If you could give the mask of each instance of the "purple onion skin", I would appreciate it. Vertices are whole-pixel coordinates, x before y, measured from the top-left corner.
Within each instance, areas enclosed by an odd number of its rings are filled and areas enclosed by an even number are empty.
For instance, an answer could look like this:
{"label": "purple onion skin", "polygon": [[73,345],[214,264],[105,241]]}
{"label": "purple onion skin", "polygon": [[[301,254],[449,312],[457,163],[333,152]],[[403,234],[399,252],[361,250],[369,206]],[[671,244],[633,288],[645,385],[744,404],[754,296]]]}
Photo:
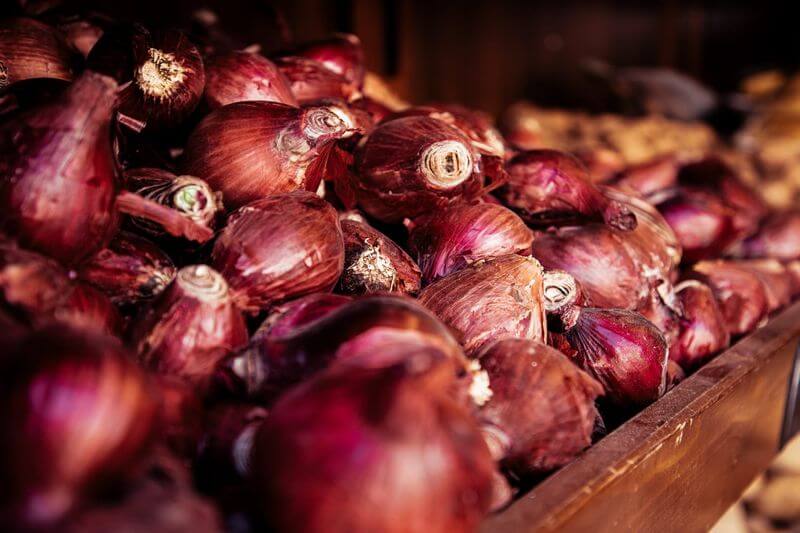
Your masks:
{"label": "purple onion skin", "polygon": [[356,86],[343,76],[332,71],[323,64],[317,61],[303,57],[291,56],[285,56],[274,59],[276,65],[288,80],[293,94],[299,103],[302,104],[326,98],[338,98],[347,101],[360,95]]}
{"label": "purple onion skin", "polygon": [[401,248],[385,235],[367,224],[350,220],[341,220],[341,226],[344,240],[345,252],[344,269],[336,288],[337,292],[355,296],[381,292],[413,295],[419,292],[421,284],[421,272],[414,260]]}
{"label": "purple onion skin", "polygon": [[297,101],[292,92],[288,80],[273,62],[258,54],[240,51],[234,51],[212,57],[206,64],[205,102],[211,110],[233,103],[245,101],[271,101],[296,106]]}
{"label": "purple onion skin", "polygon": [[246,324],[242,313],[236,306],[223,278],[206,265],[195,265],[182,268],[178,273],[174,282],[142,314],[133,325],[131,337],[143,366],[156,373],[183,380],[197,390],[205,390],[219,361],[228,354],[246,344],[248,340]]}
{"label": "purple onion skin", "polygon": [[790,211],[771,214],[755,235],[745,240],[737,252],[738,256],[750,258],[771,258],[786,261],[800,259],[800,212]]}
{"label": "purple onion skin", "polygon": [[663,336],[655,326],[637,313],[619,309],[581,308],[574,326],[566,330],[566,337],[577,353],[576,358],[580,366],[601,383],[605,390],[605,397],[613,404],[624,409],[635,409],[653,402],[665,393],[668,346]]}
{"label": "purple onion skin", "polygon": [[[240,398],[246,397],[270,400],[288,388],[329,366],[338,357],[341,346],[375,330],[406,331],[422,336],[426,342],[456,361],[463,361],[463,351],[447,328],[429,312],[411,299],[393,296],[370,296],[343,305],[314,320],[288,328],[280,323],[276,332],[264,327],[253,338],[248,347],[221,363],[216,381],[219,388]],[[281,329],[288,330],[281,336]]]}
{"label": "purple onion skin", "polygon": [[312,193],[298,191],[294,193],[273,196],[251,203],[235,212],[228,218],[228,223],[217,239],[212,254],[212,264],[228,282],[237,304],[245,311],[254,312],[305,294],[332,289],[342,273],[344,264],[344,244],[337,213],[331,205]]}
{"label": "purple onion skin", "polygon": [[796,290],[793,278],[791,274],[782,263],[776,260],[764,259],[758,259],[754,260],[739,260],[734,263],[739,267],[754,273],[761,281],[764,286],[767,304],[768,309],[770,313],[777,311],[786,306],[790,303]]}
{"label": "purple onion skin", "polygon": [[107,296],[96,289],[84,283],[75,283],[64,300],[54,311],[52,317],[55,321],[69,325],[75,328],[113,336],[120,336],[123,329],[123,320],[116,307]]}
{"label": "purple onion skin", "polygon": [[747,333],[758,327],[766,317],[769,311],[765,286],[759,277],[753,272],[736,265],[734,262],[717,260],[719,261],[705,261],[697,263],[684,274],[686,278],[698,280],[710,286],[725,319],[726,328],[733,338]]}
{"label": "purple onion skin", "polygon": [[272,526],[281,531],[326,532],[362,531],[448,533],[473,531],[491,504],[494,463],[475,423],[462,407],[401,362],[388,367],[356,367],[332,368],[316,378],[295,388],[277,403],[258,433],[253,453],[253,483],[259,506]]}
{"label": "purple onion skin", "polygon": [[0,229],[14,235],[23,246],[32,248],[71,266],[88,257],[108,243],[116,228],[114,205],[117,188],[117,176],[111,150],[110,124],[115,98],[116,86],[111,79],[88,71],[78,79],[53,103],[33,110],[3,124],[0,135]]}
{"label": "purple onion skin", "polygon": [[547,328],[543,300],[542,267],[536,260],[516,255],[508,255],[472,265],[443,278],[423,289],[419,296],[420,303],[429,309],[458,334],[467,354],[474,355],[488,342],[507,337],[513,337],[546,342]]}
{"label": "purple onion skin", "polygon": [[4,437],[0,443],[1,470],[7,473],[2,488],[0,522],[23,528],[51,528],[87,496],[116,484],[130,474],[150,443],[157,417],[157,402],[145,377],[125,350],[111,338],[88,335],[59,325],[32,332],[6,359],[0,389],[0,402],[6,414],[0,425]]}
{"label": "purple onion skin", "polygon": [[553,150],[533,150],[517,154],[505,165],[510,179],[497,193],[505,205],[516,211],[527,223],[544,226],[569,224],[576,221],[599,220],[615,228],[626,231],[634,229],[637,223],[635,215],[624,205],[608,199],[591,183],[586,168],[575,158],[568,154]]}
{"label": "purple onion skin", "polygon": [[159,391],[160,401],[160,441],[166,444],[173,453],[180,457],[191,459],[195,456],[203,431],[204,407],[194,389],[181,380],[166,376],[154,376]]}
{"label": "purple onion skin", "polygon": [[591,224],[585,226],[565,228],[536,234],[532,246],[532,255],[548,270],[563,270],[572,275],[580,284],[586,298],[594,306],[606,308],[617,308],[635,310],[641,308],[647,301],[651,290],[649,280],[644,276],[638,263],[630,254],[624,243],[621,235],[607,226],[600,224]]}
{"label": "purple onion skin", "polygon": [[366,71],[364,63],[364,53],[360,39],[354,34],[341,33],[322,40],[303,44],[293,51],[294,55],[317,61],[333,73],[343,77],[356,88],[360,89],[363,85]]}
{"label": "purple onion skin", "polygon": [[666,157],[628,167],[616,176],[613,181],[614,186],[629,191],[646,198],[650,195],[675,186],[677,182],[679,167],[678,163],[674,158]]}
{"label": "purple onion skin", "polygon": [[679,364],[684,371],[689,372],[700,366],[729,345],[730,341],[730,335],[727,330],[724,316],[717,303],[711,288],[704,284],[693,280],[682,282],[677,286],[675,291],[682,308],[682,315],[680,321],[680,332],[677,342],[670,348],[670,360]]}
{"label": "purple onion skin", "polygon": [[176,269],[170,257],[152,242],[127,232],[119,232],[109,244],[80,266],[78,277],[106,294],[112,302],[121,305],[133,305],[151,299],[161,293],[175,277]]}
{"label": "purple onion skin", "polygon": [[412,218],[441,208],[462,199],[471,199],[480,195],[483,184],[480,154],[473,148],[471,141],[457,129],[431,117],[407,117],[380,124],[357,149],[355,157],[355,172],[341,197],[351,196],[366,213],[382,222],[398,222],[405,218]]}
{"label": "purple onion skin", "polygon": [[74,78],[74,54],[58,31],[54,28],[31,18],[8,18],[0,22],[0,92],[24,80],[45,78],[70,81]]}
{"label": "purple onion skin", "polygon": [[499,205],[487,203],[461,204],[436,211],[415,220],[408,225],[410,230],[408,246],[417,259],[427,284],[480,260],[511,254],[529,255],[533,238],[533,234],[519,217],[511,211]]}
{"label": "purple onion skin", "polygon": [[285,303],[274,307],[259,327],[254,336],[254,340],[268,336],[276,339],[284,337],[305,325],[315,321],[338,309],[352,300],[349,296],[326,293],[314,293]]}
{"label": "purple onion skin", "polygon": [[483,369],[488,374],[492,396],[486,404],[481,406],[477,416],[489,428],[489,433],[500,431],[509,443],[500,461],[503,467],[519,477],[546,473],[567,464],[591,444],[591,437],[598,414],[594,402],[603,392],[602,386],[558,351],[544,344],[520,339],[508,339],[495,342],[482,351],[478,358]]}

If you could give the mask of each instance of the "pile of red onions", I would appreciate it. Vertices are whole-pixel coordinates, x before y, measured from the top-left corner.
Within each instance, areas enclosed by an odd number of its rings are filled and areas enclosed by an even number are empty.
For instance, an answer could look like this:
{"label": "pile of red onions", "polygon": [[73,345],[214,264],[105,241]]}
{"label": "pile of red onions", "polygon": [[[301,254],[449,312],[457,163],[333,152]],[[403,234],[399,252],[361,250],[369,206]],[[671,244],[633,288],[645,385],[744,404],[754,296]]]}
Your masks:
{"label": "pile of red onions", "polygon": [[620,154],[598,146],[571,154],[512,139],[527,151],[514,152],[486,113],[453,103],[409,105],[367,68],[359,38],[343,33],[303,44],[280,32],[281,52],[237,42],[206,9],[196,12],[193,33],[148,28],[89,13],[48,12],[36,3],[47,16],[0,21],[0,410],[1,530],[229,530],[439,532],[469,533],[523,487],[567,464],[589,447],[606,420],[615,425],[658,399],[736,340],[758,327],[800,295],[800,213],[769,211],[763,201],[714,155],[690,163],[671,155],[628,167]]}

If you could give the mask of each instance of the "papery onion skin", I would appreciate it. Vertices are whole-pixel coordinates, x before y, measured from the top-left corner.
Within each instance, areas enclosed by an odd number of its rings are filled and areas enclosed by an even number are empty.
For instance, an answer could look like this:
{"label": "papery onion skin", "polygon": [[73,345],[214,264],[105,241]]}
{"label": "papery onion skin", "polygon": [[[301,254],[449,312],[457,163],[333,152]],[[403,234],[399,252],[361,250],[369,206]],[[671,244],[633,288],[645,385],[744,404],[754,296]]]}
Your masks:
{"label": "papery onion skin", "polygon": [[279,338],[289,335],[299,328],[321,318],[353,300],[348,296],[328,293],[314,293],[276,306],[271,309],[270,313],[264,320],[255,333],[254,338],[261,338],[270,337]]}
{"label": "papery onion skin", "polygon": [[2,470],[8,473],[1,488],[3,505],[2,522],[31,527],[53,526],[89,493],[105,488],[125,478],[141,457],[151,439],[157,416],[157,402],[145,377],[122,347],[110,338],[87,335],[58,325],[31,333],[6,360],[0,390],[0,401],[6,414],[0,423],[4,437],[0,443]]}
{"label": "papery onion skin", "polygon": [[339,98],[348,101],[360,95],[356,86],[343,76],[335,73],[319,62],[308,58],[293,56],[285,56],[273,59],[276,65],[288,80],[292,93],[300,104],[327,98]]}
{"label": "papery onion skin", "polygon": [[459,204],[436,211],[418,218],[409,224],[409,248],[416,257],[427,284],[480,260],[516,253],[528,256],[533,238],[533,234],[519,217],[511,211],[499,205],[486,203],[476,204]]}
{"label": "papery onion skin", "polygon": [[271,101],[296,106],[297,100],[291,90],[288,80],[273,62],[258,54],[241,51],[233,51],[215,56],[206,62],[206,75],[205,100],[208,107],[213,110],[232,103],[246,101]]}
{"label": "papery onion skin", "polygon": [[670,348],[670,360],[675,361],[687,372],[694,370],[719,352],[725,349],[730,344],[730,335],[727,330],[725,319],[709,286],[695,280],[686,280],[675,287],[675,292],[681,304],[682,314],[680,321],[680,332],[677,342]]}
{"label": "papery onion skin", "polygon": [[[444,394],[431,388],[419,374],[401,362],[390,367],[372,368],[345,367],[341,372],[333,368],[319,377],[294,389],[277,403],[258,433],[253,453],[254,484],[259,504],[270,524],[281,531],[328,532],[362,531],[447,533],[473,531],[491,504],[493,463],[476,425],[460,406]],[[303,442],[313,442],[315,446],[304,446]]]}
{"label": "papery onion skin", "polygon": [[779,261],[770,259],[755,259],[751,260],[739,260],[734,263],[739,267],[743,268],[752,272],[758,276],[764,286],[768,309],[770,313],[778,310],[788,305],[792,300],[795,290],[794,281],[791,274]]}
{"label": "papery onion skin", "polygon": [[88,71],[74,82],[58,100],[5,123],[0,131],[0,193],[0,228],[14,235],[23,246],[34,248],[66,264],[74,264],[90,256],[106,244],[116,229],[114,205],[117,187],[117,180],[109,135],[111,115],[115,100],[116,84],[109,78]]}
{"label": "papery onion skin", "polygon": [[763,258],[767,257],[784,261],[800,259],[800,212],[792,211],[771,214],[755,235],[745,240],[737,252],[737,256],[753,258]]}
{"label": "papery onion skin", "polygon": [[332,289],[343,271],[344,245],[338,216],[334,208],[313,193],[298,191],[293,193],[273,196],[251,203],[235,212],[228,218],[228,223],[217,239],[212,254],[213,266],[227,279],[237,304],[243,309],[250,312],[310,293]]}
{"label": "papery onion skin", "polygon": [[127,232],[120,232],[109,244],[80,266],[78,276],[84,281],[92,285],[108,295],[112,302],[119,305],[132,305],[151,299],[160,294],[175,278],[176,269],[170,257],[150,241]]}
{"label": "papery onion skin", "polygon": [[392,109],[381,103],[366,96],[355,100],[350,103],[350,107],[367,112],[372,119],[373,123],[377,124],[382,121],[388,116],[392,114]]}
{"label": "papery onion skin", "polygon": [[326,107],[310,107],[301,109],[273,102],[239,102],[222,107],[205,117],[195,129],[187,142],[183,167],[184,173],[205,179],[213,189],[222,191],[226,207],[232,209],[273,194],[286,193],[301,189],[316,189],[316,183],[312,183],[306,173],[309,166],[327,143],[352,134],[356,127],[349,119]]}
{"label": "papery onion skin", "polygon": [[28,18],[11,18],[0,21],[0,92],[16,83],[30,79],[46,78],[69,81],[74,78],[75,56],[56,29],[36,20]]}
{"label": "papery onion skin", "polygon": [[356,175],[351,178],[349,185],[352,194],[360,207],[369,215],[384,222],[397,222],[407,217],[415,217],[461,199],[477,197],[483,185],[480,155],[472,146],[471,142],[457,129],[431,117],[407,117],[380,124],[356,151],[355,167]]}
{"label": "papery onion skin", "polygon": [[459,334],[466,353],[473,356],[488,342],[507,337],[513,337],[546,342],[547,331],[543,297],[543,268],[534,258],[508,255],[476,263],[439,280],[423,289],[419,296],[419,301]]}
{"label": "papery onion skin", "polygon": [[160,425],[161,431],[160,440],[165,443],[174,454],[184,458],[191,459],[196,455],[197,447],[201,438],[203,430],[202,426],[205,412],[204,407],[195,391],[191,387],[181,380],[167,376],[157,375],[154,379],[160,396]]}
{"label": "papery onion skin", "polygon": [[116,307],[105,294],[87,284],[78,282],[73,284],[66,297],[54,311],[52,317],[55,321],[70,325],[74,328],[101,333],[118,337],[123,331],[123,320]]}
{"label": "papery onion skin", "polygon": [[591,437],[598,414],[593,401],[604,392],[602,386],[558,351],[544,344],[520,339],[508,339],[495,342],[482,351],[478,358],[483,369],[488,375],[492,395],[486,404],[480,407],[477,416],[482,423],[488,425],[489,431],[501,431],[508,443],[500,460],[503,467],[515,473],[518,477],[549,472],[568,463],[591,444]]}
{"label": "papery onion skin", "polygon": [[607,198],[590,182],[587,170],[577,159],[566,153],[553,150],[533,150],[517,154],[505,165],[509,178],[507,183],[498,190],[497,194],[505,204],[517,212],[528,223],[545,226],[560,225],[576,221],[598,219],[615,228],[626,231],[636,228],[636,216],[624,205]]}
{"label": "papery onion skin", "polygon": [[337,285],[337,292],[350,295],[361,295],[380,292],[414,295],[421,289],[421,270],[409,255],[389,238],[367,224],[348,220],[344,220],[340,222],[344,240],[345,252],[344,269]]}
{"label": "papery onion skin", "polygon": [[614,178],[613,182],[614,186],[639,195],[646,198],[650,195],[675,186],[677,182],[679,167],[678,163],[674,158],[664,157],[628,167]]}
{"label": "papery onion skin", "polygon": [[233,298],[223,277],[207,265],[191,265],[179,270],[174,281],[133,324],[131,336],[142,365],[154,372],[183,380],[198,390],[205,390],[218,362],[229,353],[247,343],[248,335],[244,317],[234,303]]}
{"label": "papery onion skin", "polygon": [[768,311],[767,295],[763,283],[756,274],[738,266],[734,262],[718,260],[698,262],[684,274],[686,278],[699,280],[710,286],[726,321],[726,327],[730,334],[735,337],[749,332],[756,328],[766,318]]}
{"label": "papery onion skin", "polygon": [[325,368],[340,356],[340,347],[376,330],[409,333],[420,336],[419,340],[435,348],[463,367],[465,363],[462,349],[447,327],[426,309],[410,299],[396,296],[368,296],[328,311],[315,320],[295,314],[273,324],[262,326],[245,349],[222,363],[215,381],[220,389],[241,398],[272,399],[281,392]]}
{"label": "papery onion skin", "polygon": [[304,44],[293,51],[295,55],[307,58],[318,62],[334,73],[343,77],[358,90],[363,86],[366,71],[364,64],[364,54],[361,41],[355,34],[339,33],[325,39]]}
{"label": "papery onion skin", "polygon": [[536,234],[532,246],[532,254],[548,270],[554,269],[568,272],[579,282],[586,298],[594,306],[606,308],[639,309],[648,301],[650,290],[650,283],[641,270],[640,266],[630,254],[623,243],[623,237],[607,226],[600,224],[590,224],[585,226],[564,228]]}

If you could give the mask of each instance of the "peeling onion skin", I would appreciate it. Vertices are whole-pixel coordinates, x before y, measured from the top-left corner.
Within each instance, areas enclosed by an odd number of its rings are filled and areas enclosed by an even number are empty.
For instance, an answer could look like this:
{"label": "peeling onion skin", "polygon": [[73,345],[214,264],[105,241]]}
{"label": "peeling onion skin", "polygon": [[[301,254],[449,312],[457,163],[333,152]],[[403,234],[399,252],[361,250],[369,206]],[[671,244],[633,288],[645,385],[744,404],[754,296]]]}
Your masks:
{"label": "peeling onion skin", "polygon": [[344,270],[336,288],[337,292],[355,296],[381,292],[413,295],[419,292],[421,284],[421,275],[419,267],[409,255],[389,238],[367,224],[349,220],[341,220],[341,226],[344,240],[345,252]]}
{"label": "peeling onion skin", "polygon": [[670,360],[679,364],[684,371],[691,372],[728,346],[730,342],[730,335],[727,330],[724,317],[709,286],[695,280],[686,280],[675,287],[675,292],[680,301],[683,312],[680,321],[680,332],[677,343],[670,348]]}
{"label": "peeling onion skin", "polygon": [[292,52],[297,56],[304,57],[318,62],[334,73],[343,77],[357,89],[362,89],[366,72],[364,64],[364,54],[362,44],[357,35],[346,33],[337,33],[328,38],[302,45]]}
{"label": "peeling onion skin", "polygon": [[225,106],[207,115],[194,130],[187,141],[183,167],[184,173],[205,179],[213,189],[222,191],[226,208],[233,209],[270,195],[290,192],[301,189],[316,189],[316,183],[312,183],[307,174],[308,168],[327,143],[353,134],[355,126],[349,119],[326,107],[313,106],[301,109],[273,102],[240,102]]}
{"label": "peeling onion skin", "polygon": [[294,56],[286,56],[277,58],[273,61],[288,80],[293,95],[300,104],[327,98],[339,98],[348,101],[361,95],[356,86],[343,76],[335,73],[321,63],[312,59]]}
{"label": "peeling onion skin", "polygon": [[206,62],[206,75],[205,100],[209,109],[213,110],[232,103],[246,101],[271,101],[293,106],[297,106],[297,100],[292,92],[287,78],[274,63],[259,54],[240,51],[233,51],[214,56]]}
{"label": "peeling onion skin", "polygon": [[226,283],[221,275],[206,265],[191,265],[179,270],[174,281],[140,316],[132,326],[131,338],[141,364],[153,372],[182,380],[197,390],[203,391],[209,386],[211,377],[219,361],[228,354],[247,343],[248,335],[244,317],[235,305]]}
{"label": "peeling onion skin", "polygon": [[9,18],[0,21],[0,92],[24,80],[45,78],[70,81],[74,78],[75,56],[63,38],[55,28],[31,18]]}
{"label": "peeling onion skin", "polygon": [[710,286],[725,319],[727,329],[733,338],[748,333],[758,327],[766,317],[768,312],[768,306],[765,286],[756,274],[738,266],[734,262],[719,260],[698,262],[683,274],[688,279],[696,279]]}
{"label": "peeling onion skin", "polygon": [[337,212],[331,205],[312,193],[303,191],[273,196],[250,203],[231,214],[225,227],[217,238],[212,254],[212,264],[229,283],[232,294],[239,307],[248,312],[255,312],[287,300],[315,292],[331,290],[342,274],[344,262],[344,244]]}
{"label": "peeling onion skin", "polygon": [[423,370],[402,361],[388,367],[354,367],[334,368],[292,390],[277,403],[258,433],[253,453],[253,484],[259,507],[272,527],[280,531],[327,532],[362,531],[448,533],[474,531],[492,503],[493,461],[475,423],[462,407],[427,382]]}
{"label": "peeling onion skin", "polygon": [[112,338],[84,334],[59,325],[32,332],[6,359],[0,389],[0,402],[6,414],[0,424],[4,437],[0,443],[2,471],[7,472],[1,491],[0,522],[33,529],[52,527],[86,497],[124,480],[138,463],[151,442],[157,419],[157,402],[147,378],[135,364],[126,350]]}
{"label": "peeling onion skin", "polygon": [[543,268],[534,258],[509,255],[474,264],[441,279],[423,289],[419,296],[419,301],[459,334],[467,355],[474,356],[488,342],[507,337],[512,337],[546,342],[547,332],[543,295]]}
{"label": "peeling onion skin", "polygon": [[773,213],[769,216],[756,234],[745,240],[736,252],[736,256],[751,258],[771,258],[786,261],[800,259],[800,212],[794,211]]}
{"label": "peeling onion skin", "polygon": [[591,444],[591,437],[598,415],[594,402],[603,392],[602,386],[574,364],[563,354],[545,344],[521,339],[505,339],[491,344],[477,357],[488,376],[492,395],[488,402],[479,409],[477,418],[493,432],[501,432],[507,444],[501,457],[494,456],[505,469],[514,473],[517,478],[550,472],[570,462]]}
{"label": "peeling onion skin", "polygon": [[600,224],[590,224],[584,226],[563,228],[536,234],[532,246],[532,255],[541,262],[544,268],[567,271],[578,281],[587,300],[594,306],[606,308],[617,308],[635,310],[640,308],[649,300],[650,284],[641,269],[624,244],[622,236],[607,226]]}
{"label": "peeling onion skin", "polygon": [[634,229],[637,223],[635,215],[624,205],[605,197],[590,180],[586,169],[581,162],[569,154],[553,150],[532,150],[516,154],[506,165],[509,178],[507,183],[498,190],[497,194],[504,204],[517,212],[528,223],[540,226],[563,225],[578,221],[599,220],[617,229],[628,231]]}
{"label": "peeling onion skin", "polygon": [[357,203],[367,214],[383,222],[398,222],[407,217],[412,218],[443,207],[456,201],[479,196],[483,185],[480,155],[472,146],[471,142],[457,129],[438,120],[427,117],[407,117],[379,124],[355,152],[355,175],[351,177],[349,185]]}
{"label": "peeling onion skin", "polygon": [[459,204],[435,211],[406,224],[409,230],[408,247],[416,257],[422,271],[424,280],[429,283],[448,275],[477,261],[510,254],[529,255],[533,234],[519,217],[508,209],[499,205],[487,203]]}
{"label": "peeling onion skin", "polygon": [[118,184],[116,170],[111,150],[110,123],[115,100],[116,84],[109,78],[88,71],[74,82],[56,101],[28,112],[13,120],[5,121],[0,132],[0,229],[14,235],[21,244],[55,258],[64,264],[73,265],[92,255],[110,240],[116,228],[115,199]]}
{"label": "peeling onion skin", "polygon": [[132,305],[149,300],[160,294],[173,280],[177,271],[170,257],[152,242],[127,232],[119,232],[109,244],[80,266],[78,276],[84,281],[92,285],[107,295],[113,303],[120,305]]}

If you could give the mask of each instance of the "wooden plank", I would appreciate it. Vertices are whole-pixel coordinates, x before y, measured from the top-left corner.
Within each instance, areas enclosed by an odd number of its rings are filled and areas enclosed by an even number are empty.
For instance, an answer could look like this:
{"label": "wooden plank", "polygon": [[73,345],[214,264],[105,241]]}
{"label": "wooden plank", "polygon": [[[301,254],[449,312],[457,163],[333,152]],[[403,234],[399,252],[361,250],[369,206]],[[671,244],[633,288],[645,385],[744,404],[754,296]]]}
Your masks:
{"label": "wooden plank", "polygon": [[778,450],[786,399],[787,387],[800,334],[800,302],[796,304],[719,356],[665,396],[596,444],[575,461],[548,478],[501,513],[489,518],[481,530],[485,532],[578,531],[606,532],[633,531],[706,531],[738,497],[755,476],[766,468]]}

